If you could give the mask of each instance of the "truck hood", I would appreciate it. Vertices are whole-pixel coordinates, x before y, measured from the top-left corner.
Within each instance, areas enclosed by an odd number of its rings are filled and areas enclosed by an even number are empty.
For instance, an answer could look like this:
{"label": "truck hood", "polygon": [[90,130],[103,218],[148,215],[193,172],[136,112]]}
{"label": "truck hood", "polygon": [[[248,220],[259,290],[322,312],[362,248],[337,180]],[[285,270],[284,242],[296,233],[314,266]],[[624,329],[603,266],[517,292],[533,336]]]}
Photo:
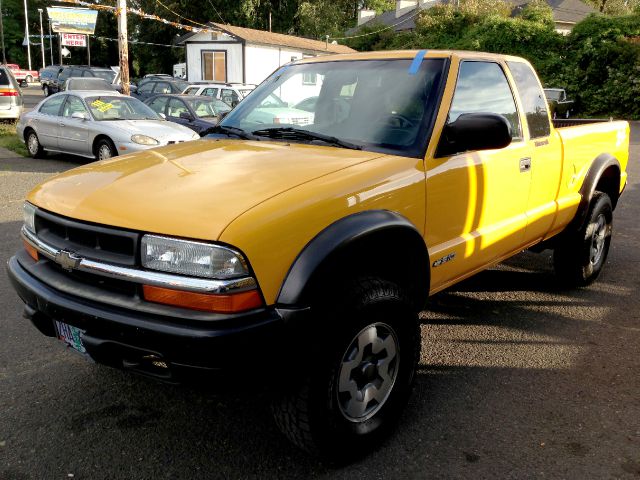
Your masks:
{"label": "truck hood", "polygon": [[228,224],[243,213],[262,202],[296,186],[344,168],[382,156],[377,153],[322,146],[261,141],[222,140],[204,139],[141,152],[80,167],[61,174],[36,187],[28,196],[29,201],[39,207],[54,213],[80,220],[130,229],[189,238],[213,240],[218,238]]}

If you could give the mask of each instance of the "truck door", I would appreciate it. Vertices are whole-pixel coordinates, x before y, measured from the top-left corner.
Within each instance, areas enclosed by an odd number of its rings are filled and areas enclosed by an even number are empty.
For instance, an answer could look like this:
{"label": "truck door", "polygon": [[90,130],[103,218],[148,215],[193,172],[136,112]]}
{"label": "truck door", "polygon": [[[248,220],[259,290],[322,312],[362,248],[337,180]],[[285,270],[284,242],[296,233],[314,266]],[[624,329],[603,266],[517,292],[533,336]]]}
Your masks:
{"label": "truck door", "polygon": [[549,233],[558,210],[557,201],[563,165],[563,152],[560,138],[551,127],[545,94],[532,67],[528,63],[517,61],[506,62],[513,77],[526,118],[527,130],[526,134],[532,151],[531,158],[531,188],[526,208],[528,220],[525,235],[527,243],[542,239]]}
{"label": "truck door", "polygon": [[502,115],[510,122],[512,129],[512,143],[506,148],[495,150],[469,151],[442,158],[427,159],[426,214],[425,235],[432,265],[431,290],[443,288],[462,276],[467,275],[518,250],[523,246],[526,223],[526,209],[530,184],[530,174],[526,166],[531,156],[531,147],[523,138],[521,124],[513,94],[502,65],[494,61],[460,61],[456,84],[446,123],[454,122],[462,113],[494,113]]}

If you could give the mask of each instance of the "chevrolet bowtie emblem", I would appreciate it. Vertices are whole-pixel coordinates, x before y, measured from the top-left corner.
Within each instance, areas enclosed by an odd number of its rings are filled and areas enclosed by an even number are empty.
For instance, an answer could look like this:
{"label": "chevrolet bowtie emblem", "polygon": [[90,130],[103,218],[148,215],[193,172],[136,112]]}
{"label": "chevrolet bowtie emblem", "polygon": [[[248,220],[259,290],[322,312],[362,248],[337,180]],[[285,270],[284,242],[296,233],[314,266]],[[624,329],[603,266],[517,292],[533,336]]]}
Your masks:
{"label": "chevrolet bowtie emblem", "polygon": [[77,268],[80,263],[82,258],[78,256],[71,252],[65,250],[61,250],[56,254],[55,258],[55,262],[61,266],[64,270],[71,271],[76,268]]}

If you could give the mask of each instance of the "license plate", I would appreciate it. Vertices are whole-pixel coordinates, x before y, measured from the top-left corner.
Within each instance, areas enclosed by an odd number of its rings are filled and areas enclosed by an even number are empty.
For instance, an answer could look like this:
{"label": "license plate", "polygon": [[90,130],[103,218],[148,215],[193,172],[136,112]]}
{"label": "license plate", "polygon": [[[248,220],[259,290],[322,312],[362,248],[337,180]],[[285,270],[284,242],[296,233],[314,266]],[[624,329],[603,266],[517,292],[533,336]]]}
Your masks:
{"label": "license plate", "polygon": [[88,355],[86,350],[82,342],[82,335],[84,331],[78,328],[59,321],[55,321],[56,329],[58,334],[58,338],[64,342],[69,347],[84,355]]}

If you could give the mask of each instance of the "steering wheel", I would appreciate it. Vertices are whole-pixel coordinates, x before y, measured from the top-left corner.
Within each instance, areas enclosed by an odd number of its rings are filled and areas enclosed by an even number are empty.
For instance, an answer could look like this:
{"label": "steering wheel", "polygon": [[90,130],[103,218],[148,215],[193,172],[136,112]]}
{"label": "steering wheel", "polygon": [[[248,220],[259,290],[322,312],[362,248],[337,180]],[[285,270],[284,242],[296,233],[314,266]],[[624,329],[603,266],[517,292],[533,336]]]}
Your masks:
{"label": "steering wheel", "polygon": [[405,116],[397,113],[393,113],[385,119],[386,123],[394,127],[401,128],[411,128],[415,126],[414,122]]}

